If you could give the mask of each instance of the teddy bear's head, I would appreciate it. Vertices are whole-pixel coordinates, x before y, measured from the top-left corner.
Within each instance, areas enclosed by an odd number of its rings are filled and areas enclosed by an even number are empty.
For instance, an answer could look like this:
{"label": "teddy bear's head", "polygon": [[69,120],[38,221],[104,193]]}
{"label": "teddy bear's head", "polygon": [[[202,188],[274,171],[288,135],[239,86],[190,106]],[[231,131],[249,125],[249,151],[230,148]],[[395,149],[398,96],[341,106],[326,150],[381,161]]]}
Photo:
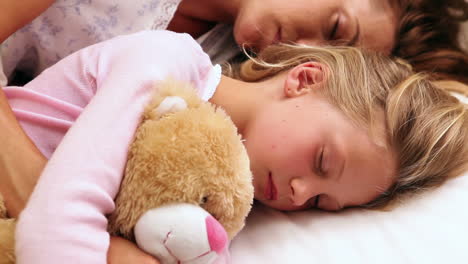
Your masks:
{"label": "teddy bear's head", "polygon": [[[139,218],[148,210],[172,203],[187,203],[200,206],[218,220],[231,239],[243,226],[246,216],[250,210],[253,199],[253,188],[248,156],[235,126],[225,112],[199,99],[191,88],[184,87],[179,83],[165,83],[163,88],[153,100],[145,112],[144,118],[135,135],[134,141],[130,147],[128,160],[124,178],[116,202],[116,209],[109,219],[109,231],[114,234],[118,234],[133,240],[133,230]],[[181,97],[188,107],[184,110],[169,113],[160,113],[161,101],[172,96]]]}

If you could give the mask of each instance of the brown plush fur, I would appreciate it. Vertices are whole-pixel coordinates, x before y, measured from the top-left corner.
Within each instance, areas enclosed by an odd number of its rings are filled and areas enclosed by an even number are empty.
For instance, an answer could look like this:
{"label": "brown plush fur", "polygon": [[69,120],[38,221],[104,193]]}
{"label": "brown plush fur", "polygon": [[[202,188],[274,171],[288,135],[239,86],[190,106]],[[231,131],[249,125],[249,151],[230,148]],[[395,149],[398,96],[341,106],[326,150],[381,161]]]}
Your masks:
{"label": "brown plush fur", "polygon": [[14,233],[16,221],[13,219],[7,219],[7,211],[2,197],[0,194],[0,264],[11,264],[15,263],[14,250]]}
{"label": "brown plush fur", "polygon": [[[164,204],[184,202],[199,205],[213,215],[223,226],[231,239],[243,227],[245,218],[250,210],[253,199],[253,188],[248,156],[235,127],[231,120],[222,110],[200,100],[191,87],[175,82],[169,82],[164,85],[165,89],[156,96],[145,112],[143,121],[136,133],[135,140],[130,149],[126,171],[116,202],[117,210],[110,216],[109,231],[133,240],[133,228],[141,215],[146,211]],[[184,98],[188,105],[188,109],[160,117],[153,109],[167,96],[176,96]]]}
{"label": "brown plush fur", "polygon": [[[190,86],[172,81],[159,84],[161,88],[145,110],[142,122],[136,132],[134,141],[130,147],[125,175],[116,200],[116,210],[109,217],[108,231],[133,240],[133,228],[140,216],[148,210],[164,204],[182,202],[198,204],[214,216],[224,227],[231,239],[242,228],[253,201],[253,188],[248,156],[234,125],[228,116],[220,109],[216,109],[210,104],[201,101]],[[15,221],[11,219],[0,219],[0,264],[14,264],[14,233]],[[154,110],[166,96],[178,96],[185,99],[189,109],[161,116]],[[7,216],[3,201],[0,196],[0,218],[6,218]]]}
{"label": "brown plush fur", "polygon": [[7,218],[7,210],[5,206],[4,199],[3,201],[3,197],[0,193],[0,219]]}

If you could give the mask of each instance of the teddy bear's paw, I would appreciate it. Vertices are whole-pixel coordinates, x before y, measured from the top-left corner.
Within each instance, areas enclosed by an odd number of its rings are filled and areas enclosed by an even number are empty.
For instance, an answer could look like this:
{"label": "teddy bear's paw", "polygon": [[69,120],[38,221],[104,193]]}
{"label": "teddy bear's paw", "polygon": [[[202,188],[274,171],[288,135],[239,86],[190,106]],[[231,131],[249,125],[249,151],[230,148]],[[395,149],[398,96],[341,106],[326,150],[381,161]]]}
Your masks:
{"label": "teddy bear's paw", "polygon": [[0,193],[0,218],[7,218],[7,211],[4,201],[3,197]]}
{"label": "teddy bear's paw", "polygon": [[177,112],[183,110],[187,108],[187,103],[183,98],[176,96],[168,96],[162,101],[158,107],[153,110],[153,114],[158,117],[162,116],[166,114]]}
{"label": "teddy bear's paw", "polygon": [[139,247],[158,258],[164,264],[209,264],[214,262],[226,248],[228,241],[227,234],[221,224],[203,209],[199,206],[188,204],[173,204],[149,210],[140,218],[135,226],[135,237]]}

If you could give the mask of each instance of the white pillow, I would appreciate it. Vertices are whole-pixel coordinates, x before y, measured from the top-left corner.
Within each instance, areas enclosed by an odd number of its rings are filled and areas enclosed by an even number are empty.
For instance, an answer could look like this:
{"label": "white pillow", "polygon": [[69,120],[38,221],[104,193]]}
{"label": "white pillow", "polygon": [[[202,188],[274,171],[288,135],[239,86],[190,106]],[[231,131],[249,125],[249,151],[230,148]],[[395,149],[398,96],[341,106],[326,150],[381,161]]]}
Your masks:
{"label": "white pillow", "polygon": [[247,220],[247,225],[231,244],[232,264],[266,263],[270,264],[299,263],[341,264],[363,263],[396,264],[404,263],[413,264],[468,263],[468,173],[462,176],[450,180],[441,187],[413,198],[389,212],[353,209],[335,213],[312,211],[289,213],[278,212],[260,205],[256,206]]}

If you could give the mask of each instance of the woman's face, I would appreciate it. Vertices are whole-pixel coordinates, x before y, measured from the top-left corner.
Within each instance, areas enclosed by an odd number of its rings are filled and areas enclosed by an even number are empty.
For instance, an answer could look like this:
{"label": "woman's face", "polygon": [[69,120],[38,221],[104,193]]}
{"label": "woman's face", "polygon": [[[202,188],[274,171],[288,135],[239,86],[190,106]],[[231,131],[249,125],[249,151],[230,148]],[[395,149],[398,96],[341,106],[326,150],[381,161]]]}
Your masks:
{"label": "woman's face", "polygon": [[260,50],[271,44],[280,42],[287,43],[294,42],[315,45],[325,45],[337,41],[350,45],[360,46],[379,51],[390,53],[394,45],[397,20],[395,11],[390,5],[389,0],[243,0],[240,5],[238,16],[234,24],[234,34],[236,41],[240,44],[245,44],[255,49]]}

